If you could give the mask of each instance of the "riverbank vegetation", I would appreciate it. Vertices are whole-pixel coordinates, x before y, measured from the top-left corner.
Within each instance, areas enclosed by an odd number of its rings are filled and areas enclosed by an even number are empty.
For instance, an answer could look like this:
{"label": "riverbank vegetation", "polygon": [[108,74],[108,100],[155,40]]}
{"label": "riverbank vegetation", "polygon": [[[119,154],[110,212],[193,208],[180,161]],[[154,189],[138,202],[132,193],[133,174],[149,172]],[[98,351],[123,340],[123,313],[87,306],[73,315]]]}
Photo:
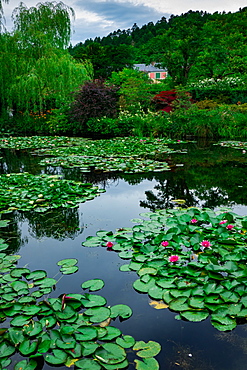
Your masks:
{"label": "riverbank vegetation", "polygon": [[[23,3],[13,11],[14,25],[13,33],[5,32],[0,33],[1,54],[0,59],[0,128],[4,133],[15,134],[77,135],[96,138],[103,137],[129,136],[174,137],[181,138],[192,136],[223,138],[243,138],[247,137],[246,122],[247,101],[246,32],[247,7],[235,12],[210,14],[205,12],[191,11],[179,16],[171,16],[168,20],[164,17],[155,24],[151,22],[139,28],[136,24],[130,29],[116,31],[105,37],[87,40],[72,47],[69,43],[71,31],[70,25],[74,14],[71,8],[60,2],[40,4],[29,9]],[[133,68],[135,63],[149,64],[154,61],[168,72],[168,78],[155,84],[145,73]]]}

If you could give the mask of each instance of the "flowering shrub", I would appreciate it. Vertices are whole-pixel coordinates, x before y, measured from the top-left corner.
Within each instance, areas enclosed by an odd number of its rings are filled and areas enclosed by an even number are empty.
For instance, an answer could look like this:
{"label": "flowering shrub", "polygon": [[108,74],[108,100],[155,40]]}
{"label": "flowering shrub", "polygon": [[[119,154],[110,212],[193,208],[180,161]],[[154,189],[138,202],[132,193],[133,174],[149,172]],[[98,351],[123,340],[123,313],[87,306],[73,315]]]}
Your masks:
{"label": "flowering shrub", "polygon": [[161,110],[169,113],[170,112],[173,110],[172,103],[176,100],[177,96],[176,94],[177,94],[175,89],[167,91],[162,91],[158,94],[154,96],[153,101],[155,105],[157,110]]}
{"label": "flowering shrub", "polygon": [[226,77],[222,79],[220,79],[208,78],[194,82],[191,83],[186,86],[189,88],[207,88],[216,87],[220,89],[235,88],[239,87],[241,88],[245,86],[245,82],[242,78],[238,77]]}

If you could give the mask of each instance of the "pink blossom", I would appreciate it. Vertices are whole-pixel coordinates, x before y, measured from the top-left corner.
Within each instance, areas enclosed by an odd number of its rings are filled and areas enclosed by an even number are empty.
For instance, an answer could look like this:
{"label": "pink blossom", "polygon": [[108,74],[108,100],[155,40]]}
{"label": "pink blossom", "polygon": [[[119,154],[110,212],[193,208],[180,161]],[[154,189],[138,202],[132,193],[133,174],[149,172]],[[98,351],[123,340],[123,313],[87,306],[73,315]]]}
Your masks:
{"label": "pink blossom", "polygon": [[181,142],[181,140],[177,140],[177,142]]}
{"label": "pink blossom", "polygon": [[227,223],[227,220],[223,219],[225,220],[220,221],[219,223],[220,225],[223,224]]}
{"label": "pink blossom", "polygon": [[169,257],[169,261],[172,262],[177,262],[179,260],[179,256],[175,255],[173,255]]}
{"label": "pink blossom", "polygon": [[234,227],[235,226],[230,224],[225,227],[229,230],[232,230]]}
{"label": "pink blossom", "polygon": [[168,241],[164,241],[160,244],[164,247],[165,247],[169,245],[169,242]]}
{"label": "pink blossom", "polygon": [[198,222],[198,220],[194,218],[193,220],[192,218],[190,222],[193,224]]}
{"label": "pink blossom", "polygon": [[106,243],[106,247],[108,248],[112,248],[112,247],[114,244],[113,243],[109,241],[109,242]]}
{"label": "pink blossom", "polygon": [[201,245],[202,246],[206,248],[209,248],[211,245],[211,243],[209,242],[210,241],[204,240],[200,243]]}

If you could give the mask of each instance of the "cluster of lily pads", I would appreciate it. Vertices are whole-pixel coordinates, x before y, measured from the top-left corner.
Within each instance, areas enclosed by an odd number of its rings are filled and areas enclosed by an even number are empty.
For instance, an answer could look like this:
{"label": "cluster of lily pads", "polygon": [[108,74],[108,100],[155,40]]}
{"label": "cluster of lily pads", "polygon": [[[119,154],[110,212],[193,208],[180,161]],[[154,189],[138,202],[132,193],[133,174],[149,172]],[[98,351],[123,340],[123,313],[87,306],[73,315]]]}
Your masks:
{"label": "cluster of lily pads", "polygon": [[247,150],[247,142],[239,141],[221,141],[218,143],[214,145],[221,145],[219,146],[234,148],[234,149]]}
{"label": "cluster of lily pads", "polygon": [[[40,360],[55,366],[64,365],[68,367],[74,366],[79,369],[98,370],[102,369],[111,370],[126,368],[129,364],[127,357],[126,349],[132,349],[141,359],[135,359],[136,369],[143,370],[147,369],[158,370],[159,366],[157,360],[153,357],[158,354],[161,348],[158,343],[151,341],[147,342],[137,341],[130,335],[123,335],[119,329],[111,325],[111,321],[117,318],[126,319],[132,315],[132,311],[128,306],[120,304],[106,307],[106,299],[99,295],[87,293],[81,294],[64,294],[57,298],[48,298],[41,300],[43,296],[51,293],[57,282],[54,278],[48,278],[44,270],[31,271],[25,267],[16,267],[20,255],[8,255],[2,252],[9,246],[1,241],[0,266],[1,270],[0,281],[0,319],[2,323],[0,331],[0,369],[8,368],[12,361],[11,357],[16,354],[24,356],[23,360],[13,364],[15,370],[34,370],[38,364],[40,369]],[[76,259],[64,259],[57,263],[63,275],[77,272]],[[101,279],[94,279],[83,283],[80,287],[94,291],[101,289],[105,284]]]}
{"label": "cluster of lily pads", "polygon": [[231,211],[221,212],[215,212],[209,209],[200,209],[196,208],[163,210],[152,213],[140,214],[146,218],[131,220],[137,224],[130,228],[121,228],[115,232],[102,230],[98,231],[96,236],[89,236],[82,245],[88,247],[104,246],[118,252],[121,259],[131,259],[128,264],[121,266],[120,271],[136,271],[139,277],[133,285],[137,291],[148,294],[151,299],[156,300],[178,314],[175,318],[198,322],[210,317],[212,325],[218,330],[223,331],[234,329],[238,323],[246,323],[247,315],[247,218],[235,214]]}
{"label": "cluster of lily pads", "polygon": [[[152,171],[163,171],[170,170],[162,155],[177,152],[166,145],[171,144],[176,142],[169,139],[140,139],[132,137],[129,138],[119,138],[108,140],[87,141],[82,145],[75,147],[44,149],[36,151],[37,154],[53,156],[53,158],[46,158],[40,161],[41,165],[61,166],[65,168],[80,167],[82,172],[87,172],[92,169],[107,172],[119,172],[132,173]],[[154,160],[157,156],[160,160]]]}
{"label": "cluster of lily pads", "polygon": [[39,148],[51,148],[64,146],[68,146],[77,145],[86,140],[81,138],[71,138],[64,136],[34,136],[30,137],[26,136],[20,137],[7,137],[0,138],[0,148],[24,149],[30,148],[32,149]]}
{"label": "cluster of lily pads", "polygon": [[56,175],[50,176],[45,174],[41,175],[34,175],[27,173],[13,173],[0,176],[0,212],[4,213],[16,210],[26,211],[33,210],[37,212],[45,212],[52,208],[68,208],[77,207],[78,204],[92,199],[105,190],[99,188],[88,183],[75,182],[75,181],[63,179]]}

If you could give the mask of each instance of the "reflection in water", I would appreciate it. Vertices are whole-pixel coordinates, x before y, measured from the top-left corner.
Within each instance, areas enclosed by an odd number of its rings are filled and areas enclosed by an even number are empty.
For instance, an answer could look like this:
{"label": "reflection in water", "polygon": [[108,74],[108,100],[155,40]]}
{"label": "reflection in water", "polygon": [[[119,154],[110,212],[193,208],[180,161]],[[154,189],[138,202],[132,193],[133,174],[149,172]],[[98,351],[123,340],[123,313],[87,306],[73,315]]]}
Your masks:
{"label": "reflection in water", "polygon": [[209,361],[205,359],[205,354],[201,351],[196,350],[192,347],[186,345],[182,345],[173,341],[168,341],[172,343],[172,349],[167,358],[168,368],[166,369],[173,370],[179,369],[184,370],[215,370],[213,366],[209,362]]}
{"label": "reflection in water", "polygon": [[31,212],[19,213],[17,216],[17,220],[20,222],[28,222],[29,233],[33,238],[40,239],[44,237],[51,237],[60,241],[61,241],[67,238],[73,239],[83,232],[84,227],[80,223],[80,217],[78,208],[65,208],[67,209],[62,209],[50,211],[44,214],[35,212]]}
{"label": "reflection in water", "polygon": [[2,238],[7,242],[9,246],[7,250],[6,249],[6,253],[10,254],[14,254],[15,253],[27,242],[26,237],[22,237],[22,233],[16,217],[17,213],[11,213],[13,214],[8,214],[1,218],[3,219],[7,219],[10,221],[7,227],[0,228],[0,238]]}

